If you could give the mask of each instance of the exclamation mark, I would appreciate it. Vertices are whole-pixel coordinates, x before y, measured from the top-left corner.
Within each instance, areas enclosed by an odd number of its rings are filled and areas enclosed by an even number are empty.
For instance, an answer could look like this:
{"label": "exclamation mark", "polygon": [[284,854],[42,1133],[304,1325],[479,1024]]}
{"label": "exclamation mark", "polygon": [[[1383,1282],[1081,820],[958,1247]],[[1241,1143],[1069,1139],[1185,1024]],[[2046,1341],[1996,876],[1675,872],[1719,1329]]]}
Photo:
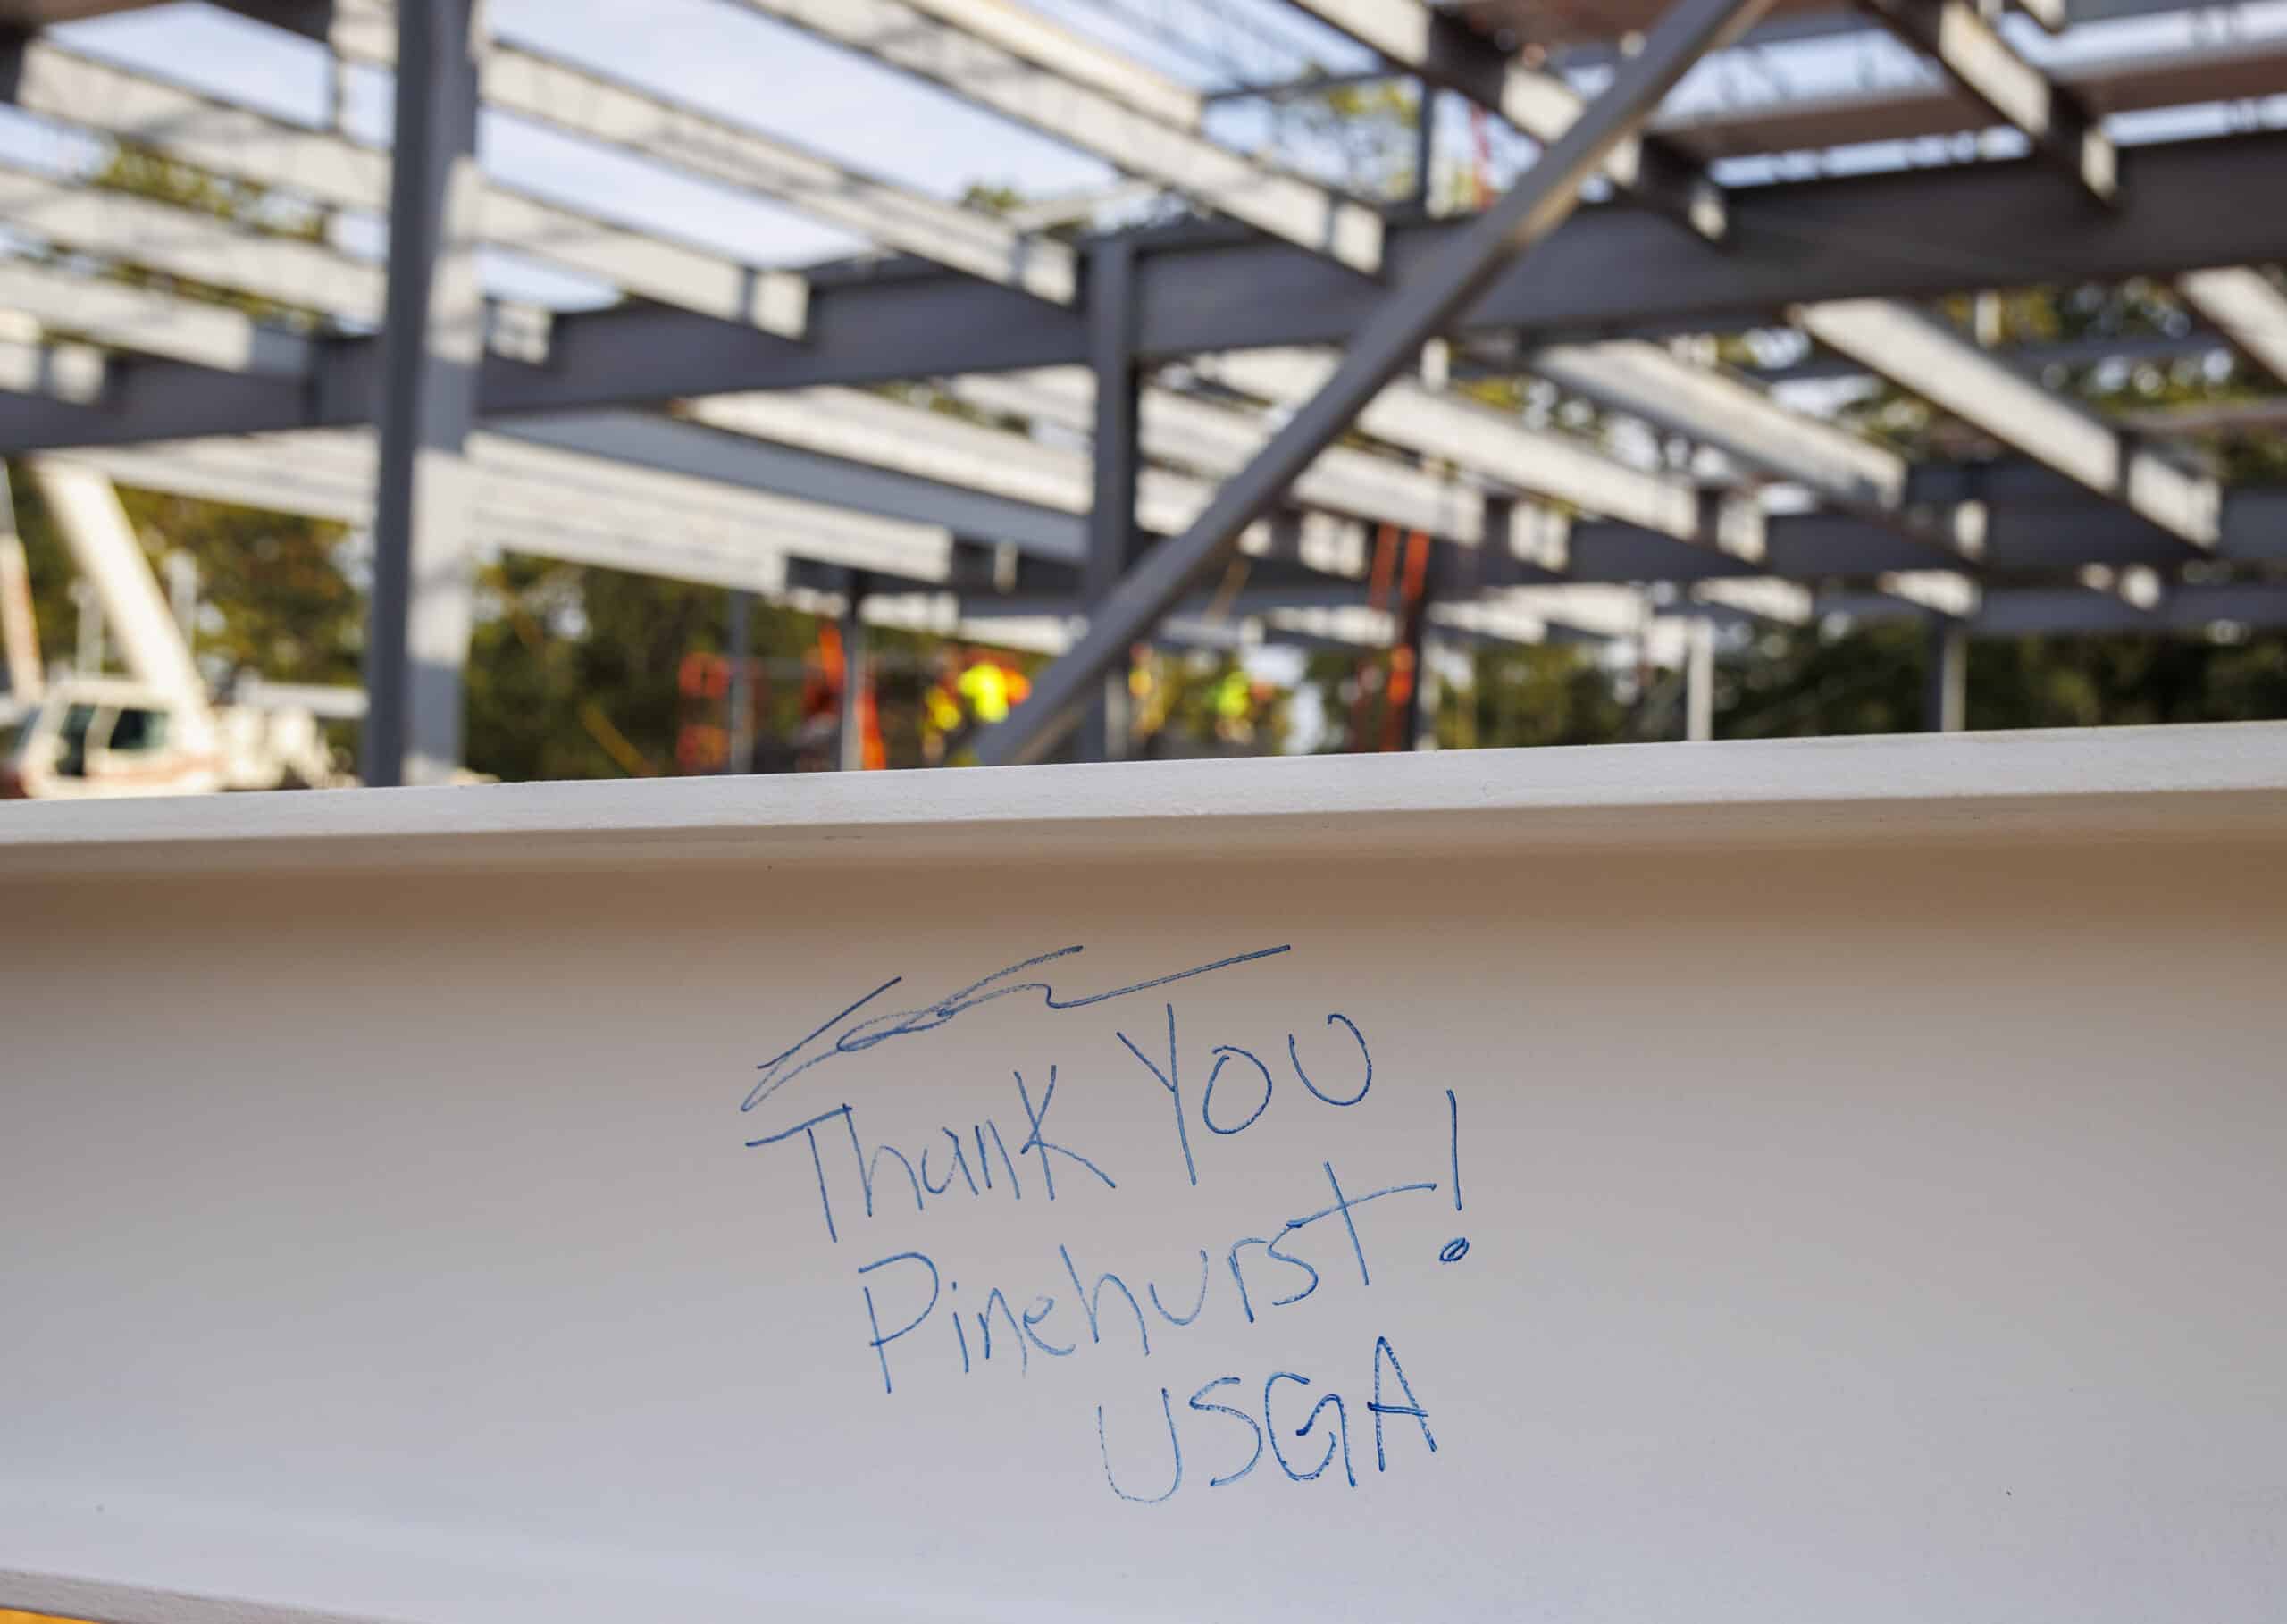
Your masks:
{"label": "exclamation mark", "polygon": [[1453,1205],[1456,1212],[1462,1210],[1462,1197],[1458,1153],[1458,1105],[1454,1092],[1449,1088],[1445,1092],[1449,1108],[1449,1143]]}
{"label": "exclamation mark", "polygon": [[[1453,1091],[1448,1088],[1445,1092],[1449,1112],[1449,1160],[1454,1210],[1459,1213],[1463,1206],[1458,1152],[1458,1102]],[[1439,1251],[1439,1262],[1447,1264],[1458,1262],[1467,1256],[1470,1245],[1466,1237],[1457,1236],[1447,1243]]]}

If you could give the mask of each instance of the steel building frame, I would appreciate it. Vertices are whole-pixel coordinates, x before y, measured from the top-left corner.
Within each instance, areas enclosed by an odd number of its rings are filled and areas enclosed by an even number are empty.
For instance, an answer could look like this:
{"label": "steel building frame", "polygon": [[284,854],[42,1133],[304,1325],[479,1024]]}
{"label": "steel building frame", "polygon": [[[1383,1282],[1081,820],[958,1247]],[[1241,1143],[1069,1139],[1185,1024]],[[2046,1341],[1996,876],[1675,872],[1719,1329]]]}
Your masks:
{"label": "steel building frame", "polygon": [[[875,622],[1000,633],[1060,655],[982,754],[1000,761],[1122,752],[1125,651],[1136,643],[1645,637],[1690,673],[1700,727],[1715,622],[1909,615],[1932,626],[1931,724],[1959,725],[1962,639],[2030,629],[2177,631],[2287,621],[2287,493],[2221,487],[2183,429],[2103,419],[2040,381],[2040,370],[2230,350],[2287,384],[2287,297],[2262,266],[2287,259],[2287,136],[2254,119],[2203,138],[2124,143],[2108,119],[2287,92],[2287,40],[2272,34],[2153,52],[2052,54],[2041,41],[2105,20],[2185,10],[2176,0],[2043,0],[2014,20],[1966,0],[1879,0],[1761,22],[1768,0],[1677,0],[1632,54],[1570,38],[1526,55],[1470,20],[1531,14],[1531,0],[1447,11],[1418,0],[1284,0],[1375,54],[1378,71],[1475,105],[1539,145],[1538,157],[1482,213],[1440,219],[1416,200],[1383,207],[1214,138],[1210,92],[1001,0],[722,0],[876,59],[1188,199],[1199,218],[1080,234],[948,203],[787,140],[485,32],[473,0],[235,0],[230,8],[396,75],[395,152],[189,90],[45,37],[88,0],[11,0],[0,89],[25,113],[391,225],[385,266],[343,246],[268,233],[0,164],[0,209],[53,254],[0,261],[0,451],[77,454],[124,481],[348,517],[373,526],[376,553],[365,773],[373,783],[434,781],[456,765],[473,548],[485,544],[707,582]],[[887,255],[794,269],[758,265],[483,175],[475,155],[483,109],[798,210],[872,239]],[[1993,351],[1931,313],[1928,301],[1992,288],[2164,278],[2194,322],[2182,332]],[[1880,31],[1920,53],[1925,84],[1670,111],[1676,82],[1736,40],[1869,39]],[[1988,439],[1989,461],[1920,464],[1773,393],[1783,376],[1882,379]],[[1646,426],[1667,454],[1649,459],[1485,406],[1453,379],[1524,374]],[[607,308],[557,313],[482,299],[474,255],[485,244],[557,264],[619,291]],[[1411,630],[1366,602],[1364,560],[1376,525],[1436,537],[1439,599]],[[1844,176],[1727,182],[1725,165],[1782,154],[1974,135],[1976,150]],[[312,311],[300,331],[101,274],[137,264]],[[1805,361],[1758,374],[1709,365],[1696,336],[1784,324],[1811,341]],[[959,421],[875,389],[916,383],[1028,430]],[[1236,557],[1246,585],[1203,598],[1194,583]]]}

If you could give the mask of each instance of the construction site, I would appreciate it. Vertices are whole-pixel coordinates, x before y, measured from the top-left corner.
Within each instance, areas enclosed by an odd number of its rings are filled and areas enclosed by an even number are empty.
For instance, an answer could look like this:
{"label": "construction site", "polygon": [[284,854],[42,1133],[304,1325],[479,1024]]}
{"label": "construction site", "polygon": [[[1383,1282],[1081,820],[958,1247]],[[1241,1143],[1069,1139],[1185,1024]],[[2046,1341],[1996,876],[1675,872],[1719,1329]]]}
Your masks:
{"label": "construction site", "polygon": [[1202,1624],[2279,1623],[2287,1586],[2287,0],[0,0],[0,1624]]}
{"label": "construction site", "polygon": [[[607,694],[570,694],[607,774],[1120,758],[1169,749],[1163,691],[1208,670],[1213,749],[1404,749],[1484,735],[1473,694],[1487,651],[1560,647],[1634,707],[1625,737],[1705,739],[1775,649],[1877,627],[1914,637],[1914,685],[1871,725],[1960,729],[1976,643],[2098,638],[2268,650],[2287,614],[2287,490],[2283,214],[2287,17],[2276,4],[2105,0],[1700,5],[1663,36],[1653,4],[1383,0],[691,0],[635,21],[607,6],[12,0],[0,444],[74,578],[75,658],[56,613],[33,616],[21,546],[0,547],[18,791],[39,796],[497,776],[516,755],[468,760],[469,647],[497,622],[534,648],[560,628],[485,575],[505,557],[720,589],[704,634],[632,658],[679,725],[632,743]],[[198,572],[164,582],[166,522],[134,523],[105,487],[330,524],[346,616],[337,681],[200,653]],[[774,71],[852,107],[867,121],[772,118]],[[1858,731],[1869,724],[1810,703],[1742,732]],[[815,623],[799,649],[757,648],[757,604]],[[1326,671],[1305,725],[1255,724]],[[2280,714],[2270,676],[2215,716]]]}

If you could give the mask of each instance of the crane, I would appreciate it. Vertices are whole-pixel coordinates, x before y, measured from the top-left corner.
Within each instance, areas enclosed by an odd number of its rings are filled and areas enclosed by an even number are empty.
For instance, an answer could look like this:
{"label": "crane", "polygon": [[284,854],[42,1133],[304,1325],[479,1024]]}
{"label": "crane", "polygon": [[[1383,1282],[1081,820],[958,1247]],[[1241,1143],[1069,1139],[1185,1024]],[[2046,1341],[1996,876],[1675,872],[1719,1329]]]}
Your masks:
{"label": "crane", "polygon": [[20,542],[11,531],[0,547],[0,638],[5,638],[12,697],[29,707],[8,758],[0,762],[0,797],[77,799],[180,794],[341,783],[314,710],[305,703],[214,702],[111,480],[95,470],[64,461],[38,458],[27,465],[80,574],[88,584],[121,657],[125,677],[80,672],[42,682]]}

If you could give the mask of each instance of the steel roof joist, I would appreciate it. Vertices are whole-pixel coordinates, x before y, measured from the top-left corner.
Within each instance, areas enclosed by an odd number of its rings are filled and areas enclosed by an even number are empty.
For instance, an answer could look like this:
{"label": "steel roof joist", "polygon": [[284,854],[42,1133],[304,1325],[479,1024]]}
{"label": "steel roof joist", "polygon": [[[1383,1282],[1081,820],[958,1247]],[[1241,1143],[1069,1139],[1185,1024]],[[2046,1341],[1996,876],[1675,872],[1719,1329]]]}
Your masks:
{"label": "steel roof joist", "polygon": [[[1485,533],[1482,494],[1455,481],[1355,448],[1329,447],[1294,483],[1292,495],[1298,503],[1475,546]],[[1182,465],[1219,478],[1237,469],[1267,440],[1274,426],[1244,412],[1149,386],[1142,393],[1140,433],[1144,453],[1157,462]],[[1015,374],[974,376],[948,381],[945,387],[958,398],[983,408],[1050,422],[1083,435],[1093,426],[1094,381],[1084,368],[1069,368]]]}
{"label": "steel roof joist", "polygon": [[518,46],[500,45],[489,56],[482,84],[493,108],[650,159],[687,172],[783,202],[813,218],[884,245],[1061,304],[1070,304],[1077,293],[1077,255],[1067,243],[843,166],[813,152]]}
{"label": "steel roof joist", "polygon": [[311,370],[311,341],[285,329],[259,322],[242,312],[26,260],[0,260],[0,307],[27,313],[50,329],[78,333],[97,344],[223,370],[279,378],[301,378]]}
{"label": "steel roof joist", "polygon": [[2177,279],[2176,289],[2189,305],[2275,381],[2287,384],[2287,297],[2267,276],[2253,268],[2230,268],[2197,272]]}
{"label": "steel roof joist", "polygon": [[1927,317],[1895,305],[1872,300],[1845,300],[1799,307],[1793,314],[1796,323],[1815,339],[2090,490],[2111,498],[2155,525],[2197,548],[2215,546],[2219,492],[2214,481],[2184,471],[2151,451],[2136,447],[2080,406],[2057,397]]}
{"label": "steel roof joist", "polygon": [[[21,43],[13,99],[25,112],[138,143],[171,158],[340,207],[386,213],[389,197],[389,153],[326,131],[261,114],[39,40]],[[486,181],[479,224],[486,242],[606,280],[628,293],[791,339],[803,335],[808,287],[799,273],[746,265],[719,253],[594,217],[493,180]],[[68,189],[97,197],[121,197],[74,186]]]}
{"label": "steel roof joist", "polygon": [[[1444,458],[1528,495],[1556,500],[1686,541],[1738,551],[1739,531],[1710,521],[1695,485],[1680,476],[1633,467],[1573,437],[1533,429],[1491,409],[1404,378],[1387,385],[1359,414],[1356,426],[1368,433],[1417,452]],[[1283,349],[1232,352],[1205,364],[1205,370],[1232,387],[1286,406],[1307,398],[1333,375],[1338,358],[1327,352]]]}
{"label": "steel roof joist", "polygon": [[1383,224],[1375,211],[1298,176],[1268,167],[1085,81],[1102,52],[1041,19],[1023,19],[1027,54],[1018,57],[1004,47],[1007,29],[991,25],[993,7],[936,5],[948,17],[961,16],[960,26],[948,26],[897,0],[733,0],[750,11],[796,26],[936,84],[1000,114],[1183,194],[1215,210],[1366,275],[1378,274],[1383,262]]}
{"label": "steel roof joist", "polygon": [[1967,93],[2028,138],[2036,151],[2073,175],[2098,201],[2112,203],[2119,188],[2117,152],[2098,121],[2081,103],[2020,54],[1972,0],[1860,0],[1864,6],[1906,42],[1931,58]]}

